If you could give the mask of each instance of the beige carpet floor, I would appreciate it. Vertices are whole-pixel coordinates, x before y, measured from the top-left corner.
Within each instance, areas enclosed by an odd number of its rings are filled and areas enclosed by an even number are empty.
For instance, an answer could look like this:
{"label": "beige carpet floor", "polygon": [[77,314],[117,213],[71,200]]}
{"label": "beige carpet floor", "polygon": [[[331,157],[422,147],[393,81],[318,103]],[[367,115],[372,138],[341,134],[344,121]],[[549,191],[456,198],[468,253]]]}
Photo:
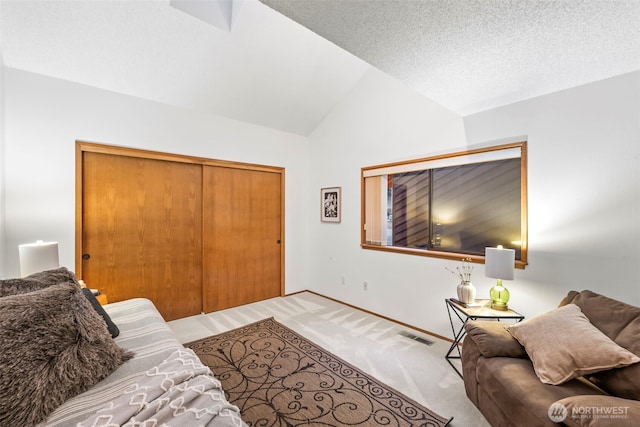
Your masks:
{"label": "beige carpet floor", "polygon": [[[169,322],[170,326],[181,342],[187,343],[249,324],[272,316],[279,322],[352,364],[428,408],[445,417],[454,417],[450,427],[480,427],[490,425],[466,397],[462,380],[443,358],[451,343],[428,335],[424,335],[385,319],[380,318],[309,292],[305,292],[285,297],[275,298],[235,308],[207,314],[194,316]],[[406,337],[401,334],[408,331],[434,343],[430,345]],[[443,316],[447,315],[443,302]]]}

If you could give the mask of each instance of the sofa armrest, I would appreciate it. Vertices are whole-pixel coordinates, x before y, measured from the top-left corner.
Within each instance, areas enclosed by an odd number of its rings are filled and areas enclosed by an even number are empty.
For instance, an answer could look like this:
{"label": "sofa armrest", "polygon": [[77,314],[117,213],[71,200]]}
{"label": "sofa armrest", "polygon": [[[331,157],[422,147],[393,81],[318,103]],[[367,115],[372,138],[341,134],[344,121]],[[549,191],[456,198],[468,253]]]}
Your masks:
{"label": "sofa armrest", "polygon": [[565,398],[555,402],[562,404],[567,410],[567,415],[563,421],[567,426],[574,427],[608,427],[614,425],[617,427],[632,427],[637,426],[640,418],[640,401],[621,398],[613,396],[593,395],[578,395]]}
{"label": "sofa armrest", "polygon": [[505,323],[490,321],[468,321],[464,326],[467,334],[463,341],[461,358],[464,384],[466,393],[469,399],[480,409],[480,405],[478,391],[477,368],[479,357],[510,357],[527,358],[524,348],[504,329]]}
{"label": "sofa armrest", "polygon": [[472,339],[478,347],[482,356],[487,358],[494,357],[504,357],[527,358],[527,354],[523,346],[517,340],[513,338],[505,328],[505,324],[500,322],[490,321],[469,321],[464,325],[467,335],[464,340]]}

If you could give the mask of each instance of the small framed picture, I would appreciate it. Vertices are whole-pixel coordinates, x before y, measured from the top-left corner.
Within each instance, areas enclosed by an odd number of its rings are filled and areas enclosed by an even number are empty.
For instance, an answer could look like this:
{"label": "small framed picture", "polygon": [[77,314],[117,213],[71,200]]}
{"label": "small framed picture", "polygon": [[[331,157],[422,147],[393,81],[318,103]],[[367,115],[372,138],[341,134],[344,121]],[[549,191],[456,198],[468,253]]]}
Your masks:
{"label": "small framed picture", "polygon": [[341,223],[341,187],[321,188],[321,222],[330,222]]}

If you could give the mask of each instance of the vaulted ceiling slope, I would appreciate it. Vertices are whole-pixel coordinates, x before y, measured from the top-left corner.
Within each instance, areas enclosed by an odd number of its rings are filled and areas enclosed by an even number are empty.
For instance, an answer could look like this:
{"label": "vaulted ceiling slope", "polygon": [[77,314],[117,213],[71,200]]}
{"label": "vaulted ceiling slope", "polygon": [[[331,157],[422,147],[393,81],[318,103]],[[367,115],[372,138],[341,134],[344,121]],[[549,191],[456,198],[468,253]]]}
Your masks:
{"label": "vaulted ceiling slope", "polygon": [[0,13],[1,45],[4,62],[7,67],[33,72],[168,104],[216,114],[301,135],[308,135],[326,115],[349,91],[371,66],[255,0],[233,0],[235,10],[230,31],[201,20],[171,5],[169,0],[49,0],[43,1],[1,0]]}
{"label": "vaulted ceiling slope", "polygon": [[[372,65],[402,81],[424,95],[463,115],[640,69],[640,0],[240,0],[44,0],[0,0],[0,48],[5,66],[72,81],[120,93],[223,116],[307,136],[347,94]],[[207,19],[203,4],[219,7],[227,22]]]}

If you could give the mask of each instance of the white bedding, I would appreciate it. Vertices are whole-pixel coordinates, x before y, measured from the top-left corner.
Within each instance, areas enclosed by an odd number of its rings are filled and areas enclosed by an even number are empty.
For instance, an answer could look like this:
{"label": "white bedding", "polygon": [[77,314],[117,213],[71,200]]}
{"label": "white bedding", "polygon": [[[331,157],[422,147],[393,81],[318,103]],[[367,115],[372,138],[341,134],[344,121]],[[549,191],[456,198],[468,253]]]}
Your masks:
{"label": "white bedding", "polygon": [[[186,349],[178,342],[173,333],[151,302],[145,299],[133,299],[103,306],[120,330],[120,334],[115,340],[122,347],[135,352],[135,357],[125,363],[108,377],[84,393],[69,400],[59,407],[40,426],[50,427],[59,426],[94,425],[83,423],[90,420],[98,425],[134,425],[127,422],[141,423],[141,416],[149,417],[150,425],[183,427],[196,426],[247,426],[241,419],[236,407],[227,403],[222,392],[215,391],[215,385],[219,383],[191,351]],[[198,409],[190,412],[194,414],[209,413],[208,418],[187,418],[178,415],[190,411],[183,406],[171,416],[169,409],[172,404],[164,405],[157,403],[166,401],[169,395],[175,401],[186,402],[186,398],[175,395],[177,389],[189,389],[191,383],[198,390],[206,390],[212,397],[222,396],[222,401],[203,403],[203,399],[191,398]],[[160,388],[154,391],[148,390],[148,396],[155,396],[158,419],[150,411],[152,400],[137,404],[139,410],[131,411],[131,390],[142,385],[151,388],[154,384]],[[170,373],[172,386],[179,386],[170,390],[163,381],[155,381],[153,373],[158,373],[158,366]],[[100,424],[99,409],[111,417],[109,423]],[[193,370],[190,374],[183,372],[186,366]],[[213,416],[217,410],[222,416]],[[176,363],[180,363],[182,367],[178,369]],[[214,408],[209,410],[202,405]]]}

